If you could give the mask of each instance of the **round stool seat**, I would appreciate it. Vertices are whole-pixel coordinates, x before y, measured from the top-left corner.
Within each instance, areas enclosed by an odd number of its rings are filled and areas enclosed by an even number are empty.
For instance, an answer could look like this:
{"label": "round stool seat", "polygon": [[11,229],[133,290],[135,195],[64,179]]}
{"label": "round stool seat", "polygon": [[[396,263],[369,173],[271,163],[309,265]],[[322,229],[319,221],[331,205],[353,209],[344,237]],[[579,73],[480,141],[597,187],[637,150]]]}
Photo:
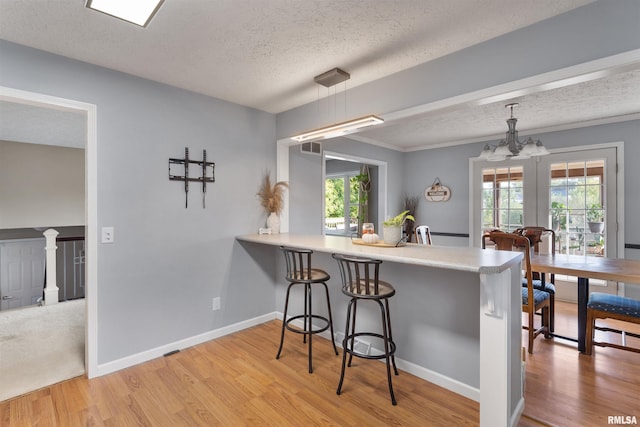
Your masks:
{"label": "round stool seat", "polygon": [[293,271],[285,277],[290,282],[313,283],[327,282],[330,278],[330,275],[325,271],[320,269],[312,268],[311,267],[310,271],[307,269],[299,271]]}
{"label": "round stool seat", "polygon": [[357,282],[352,282],[343,287],[342,291],[347,296],[365,299],[383,299],[392,297],[396,292],[394,287],[387,282],[379,280],[377,281],[377,290],[374,283],[370,279],[369,283],[364,279],[362,279]]}

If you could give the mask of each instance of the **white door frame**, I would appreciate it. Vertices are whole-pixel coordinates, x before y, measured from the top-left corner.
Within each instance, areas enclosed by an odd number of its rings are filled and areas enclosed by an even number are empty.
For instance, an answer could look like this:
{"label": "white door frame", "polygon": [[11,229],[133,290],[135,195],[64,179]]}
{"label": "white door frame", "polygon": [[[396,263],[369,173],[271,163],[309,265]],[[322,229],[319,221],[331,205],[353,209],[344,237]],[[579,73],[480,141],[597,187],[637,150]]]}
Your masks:
{"label": "white door frame", "polygon": [[87,116],[87,144],[85,148],[85,213],[86,275],[86,291],[85,302],[86,306],[85,353],[85,362],[86,374],[89,379],[98,376],[97,366],[97,289],[98,285],[97,258],[97,123],[97,105],[6,87],[0,85],[0,100],[4,101],[41,106],[48,108],[66,109],[85,112]]}

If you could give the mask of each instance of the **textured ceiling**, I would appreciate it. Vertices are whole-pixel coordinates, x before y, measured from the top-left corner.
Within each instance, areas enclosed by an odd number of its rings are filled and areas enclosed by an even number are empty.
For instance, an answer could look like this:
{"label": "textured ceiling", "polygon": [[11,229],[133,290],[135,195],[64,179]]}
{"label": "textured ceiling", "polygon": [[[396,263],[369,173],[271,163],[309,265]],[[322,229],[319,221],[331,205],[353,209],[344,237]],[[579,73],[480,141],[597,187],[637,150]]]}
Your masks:
{"label": "textured ceiling", "polygon": [[[83,0],[0,0],[0,38],[266,111],[277,113],[317,100],[319,92],[313,77],[336,66],[352,74],[346,89],[369,82],[529,25],[591,2],[586,0],[259,0],[166,0],[148,27],[144,29],[85,8]],[[564,126],[582,126],[594,120],[636,117],[640,112],[640,75],[636,70],[623,72],[572,86],[530,94],[514,100],[522,104],[516,113],[520,133]],[[508,114],[503,101],[481,106],[461,105],[455,108],[396,120],[358,134],[362,139],[401,150],[410,150],[497,138],[505,133]]]}
{"label": "textured ceiling", "polygon": [[347,87],[354,87],[529,25],[591,2],[586,0],[304,0],[166,0],[146,29],[85,8],[83,0],[0,0],[0,38],[172,85],[273,113],[278,113],[315,100],[319,94],[313,77],[336,66],[352,74]]}
{"label": "textured ceiling", "polygon": [[599,123],[636,119],[640,119],[640,68],[593,80],[551,90],[538,92],[484,105],[463,105],[444,112],[437,111],[427,114],[414,116],[391,122],[387,125],[370,128],[358,134],[359,137],[373,143],[393,146],[407,151],[481,141],[504,138],[507,127],[506,121],[510,113],[505,104],[516,102],[520,105],[514,109],[514,116],[518,118],[517,129],[521,137],[532,133],[587,126]]}

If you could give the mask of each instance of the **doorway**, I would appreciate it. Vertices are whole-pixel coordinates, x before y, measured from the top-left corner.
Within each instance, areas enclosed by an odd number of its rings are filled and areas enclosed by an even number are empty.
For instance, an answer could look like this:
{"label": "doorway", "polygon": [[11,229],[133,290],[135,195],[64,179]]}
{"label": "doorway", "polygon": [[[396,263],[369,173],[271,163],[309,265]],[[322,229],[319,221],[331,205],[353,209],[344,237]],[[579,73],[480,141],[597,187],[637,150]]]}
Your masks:
{"label": "doorway", "polygon": [[85,351],[84,355],[86,375],[90,378],[97,376],[97,295],[97,238],[96,234],[97,226],[97,115],[96,105],[0,86],[0,102],[6,102],[60,111],[70,111],[82,114],[85,122],[84,131],[86,138],[84,173],[85,188],[84,193],[85,255],[86,259],[85,270],[85,279],[87,294],[84,302],[85,306]]}

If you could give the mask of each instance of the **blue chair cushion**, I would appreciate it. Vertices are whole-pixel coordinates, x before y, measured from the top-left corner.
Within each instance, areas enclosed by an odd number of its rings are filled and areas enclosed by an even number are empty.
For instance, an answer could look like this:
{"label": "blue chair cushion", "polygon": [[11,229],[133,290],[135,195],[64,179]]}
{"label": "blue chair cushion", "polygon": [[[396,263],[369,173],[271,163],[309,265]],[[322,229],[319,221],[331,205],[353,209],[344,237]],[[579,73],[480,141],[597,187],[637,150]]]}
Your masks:
{"label": "blue chair cushion", "polygon": [[595,292],[590,294],[589,300],[587,306],[589,308],[618,314],[627,315],[640,318],[640,301],[625,297],[602,293]]}
{"label": "blue chair cushion", "polygon": [[[534,289],[538,289],[547,292],[551,294],[555,294],[556,293],[556,289],[554,284],[549,282],[547,282],[543,284],[541,280],[536,279],[532,280]],[[527,280],[526,278],[522,278],[522,286],[526,288],[527,286]]]}
{"label": "blue chair cushion", "polygon": [[[537,289],[533,289],[534,295],[534,301],[535,305],[536,305],[550,298],[550,294],[547,292]],[[522,304],[528,304],[528,289],[524,287],[522,289]]]}

